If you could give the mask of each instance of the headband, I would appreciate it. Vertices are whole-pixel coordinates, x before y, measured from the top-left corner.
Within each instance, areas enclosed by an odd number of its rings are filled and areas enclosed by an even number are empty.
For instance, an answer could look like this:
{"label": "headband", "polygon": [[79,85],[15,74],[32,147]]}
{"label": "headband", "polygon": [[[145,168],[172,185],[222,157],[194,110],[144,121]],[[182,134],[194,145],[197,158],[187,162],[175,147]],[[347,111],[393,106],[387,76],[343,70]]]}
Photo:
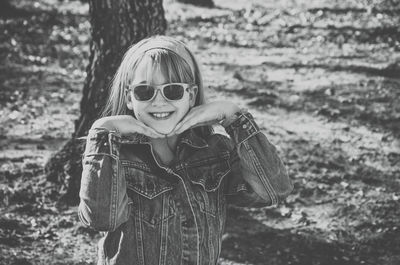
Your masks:
{"label": "headband", "polygon": [[143,44],[142,46],[138,47],[137,51],[135,52],[140,53],[144,53],[150,50],[157,49],[164,49],[169,51],[175,54],[181,58],[190,66],[193,76],[195,79],[195,75],[194,70],[195,72],[194,62],[189,53],[182,42],[176,40],[172,41],[163,39],[156,39]]}

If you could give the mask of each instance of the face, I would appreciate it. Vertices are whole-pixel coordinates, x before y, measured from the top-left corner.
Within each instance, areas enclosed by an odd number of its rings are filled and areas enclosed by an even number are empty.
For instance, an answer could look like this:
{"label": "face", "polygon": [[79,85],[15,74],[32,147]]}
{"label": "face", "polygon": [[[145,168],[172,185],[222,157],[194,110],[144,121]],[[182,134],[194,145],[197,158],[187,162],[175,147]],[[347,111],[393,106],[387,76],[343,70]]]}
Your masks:
{"label": "face", "polygon": [[[136,118],[153,129],[162,134],[168,134],[174,129],[176,125],[186,114],[190,108],[194,106],[197,91],[196,87],[194,87],[188,91],[185,91],[182,99],[174,101],[169,101],[164,98],[160,91],[156,91],[156,96],[150,101],[145,102],[136,100],[130,91],[128,98],[127,107],[134,111]],[[157,85],[165,84],[170,82],[161,71],[154,71],[144,63],[140,63],[136,68],[133,80],[131,82],[132,85],[142,83],[147,83]],[[152,80],[146,80],[149,75]],[[169,115],[165,117],[160,117],[160,115],[166,116],[164,115]]]}

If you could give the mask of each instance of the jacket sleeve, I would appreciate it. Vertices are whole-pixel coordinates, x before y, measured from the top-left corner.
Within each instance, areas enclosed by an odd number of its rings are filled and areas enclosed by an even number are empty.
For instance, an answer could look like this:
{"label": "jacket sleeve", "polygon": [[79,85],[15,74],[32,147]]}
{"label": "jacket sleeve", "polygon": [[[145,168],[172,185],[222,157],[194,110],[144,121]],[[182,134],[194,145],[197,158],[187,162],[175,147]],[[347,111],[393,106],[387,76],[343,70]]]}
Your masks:
{"label": "jacket sleeve", "polygon": [[293,186],[289,178],[285,167],[277,153],[275,146],[270,143],[265,135],[260,131],[251,114],[243,110],[232,123],[225,128],[231,139],[229,143],[231,147],[231,155],[230,160],[231,172],[226,177],[225,192],[228,203],[234,204],[238,206],[256,207],[275,206],[292,192]]}
{"label": "jacket sleeve", "polygon": [[121,167],[119,157],[119,144],[116,140],[118,133],[102,128],[95,128],[90,130],[87,137],[85,151],[83,157],[83,167],[80,192],[80,203],[78,209],[79,218],[82,223],[97,230],[104,231],[114,231],[118,226],[127,221],[130,213],[130,204],[131,202],[126,193],[126,183],[125,179],[121,174]]}

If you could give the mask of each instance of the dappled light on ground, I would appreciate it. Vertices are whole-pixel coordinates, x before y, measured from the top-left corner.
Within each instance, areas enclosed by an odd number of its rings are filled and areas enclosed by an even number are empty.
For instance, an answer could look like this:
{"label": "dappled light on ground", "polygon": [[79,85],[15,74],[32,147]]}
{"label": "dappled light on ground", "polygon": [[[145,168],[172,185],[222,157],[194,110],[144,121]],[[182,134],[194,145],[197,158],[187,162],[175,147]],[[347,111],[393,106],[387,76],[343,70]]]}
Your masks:
{"label": "dappled light on ground", "polygon": [[[277,145],[296,187],[284,204],[276,208],[247,209],[230,208],[220,265],[344,264],[371,264],[392,265],[400,263],[400,31],[400,4],[391,0],[311,1],[302,0],[286,1],[242,0],[238,1],[215,0],[216,7],[210,9],[181,4],[169,0],[164,2],[168,24],[168,34],[187,42],[201,62],[209,100],[230,99],[253,113],[263,132]],[[75,208],[56,204],[57,197],[66,189],[45,181],[43,167],[48,157],[70,138],[78,115],[89,50],[89,36],[88,6],[80,1],[41,0],[36,2],[18,1],[17,8],[24,11],[0,20],[1,35],[0,58],[0,122],[0,264],[94,264],[96,260],[96,243],[100,235],[79,223]]]}

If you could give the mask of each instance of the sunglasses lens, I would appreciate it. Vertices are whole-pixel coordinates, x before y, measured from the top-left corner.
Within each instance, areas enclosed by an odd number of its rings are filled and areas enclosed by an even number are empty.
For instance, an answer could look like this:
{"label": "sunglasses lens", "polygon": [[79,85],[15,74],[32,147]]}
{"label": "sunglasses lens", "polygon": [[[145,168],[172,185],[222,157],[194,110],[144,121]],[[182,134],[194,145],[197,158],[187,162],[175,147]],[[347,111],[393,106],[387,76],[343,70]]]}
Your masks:
{"label": "sunglasses lens", "polygon": [[165,97],[170,100],[178,100],[182,98],[184,93],[184,88],[182,85],[176,84],[173,84],[165,86],[163,92]]}
{"label": "sunglasses lens", "polygon": [[139,85],[134,88],[134,95],[136,99],[137,100],[141,101],[145,101],[149,100],[153,97],[155,90],[152,86],[146,85]]}

